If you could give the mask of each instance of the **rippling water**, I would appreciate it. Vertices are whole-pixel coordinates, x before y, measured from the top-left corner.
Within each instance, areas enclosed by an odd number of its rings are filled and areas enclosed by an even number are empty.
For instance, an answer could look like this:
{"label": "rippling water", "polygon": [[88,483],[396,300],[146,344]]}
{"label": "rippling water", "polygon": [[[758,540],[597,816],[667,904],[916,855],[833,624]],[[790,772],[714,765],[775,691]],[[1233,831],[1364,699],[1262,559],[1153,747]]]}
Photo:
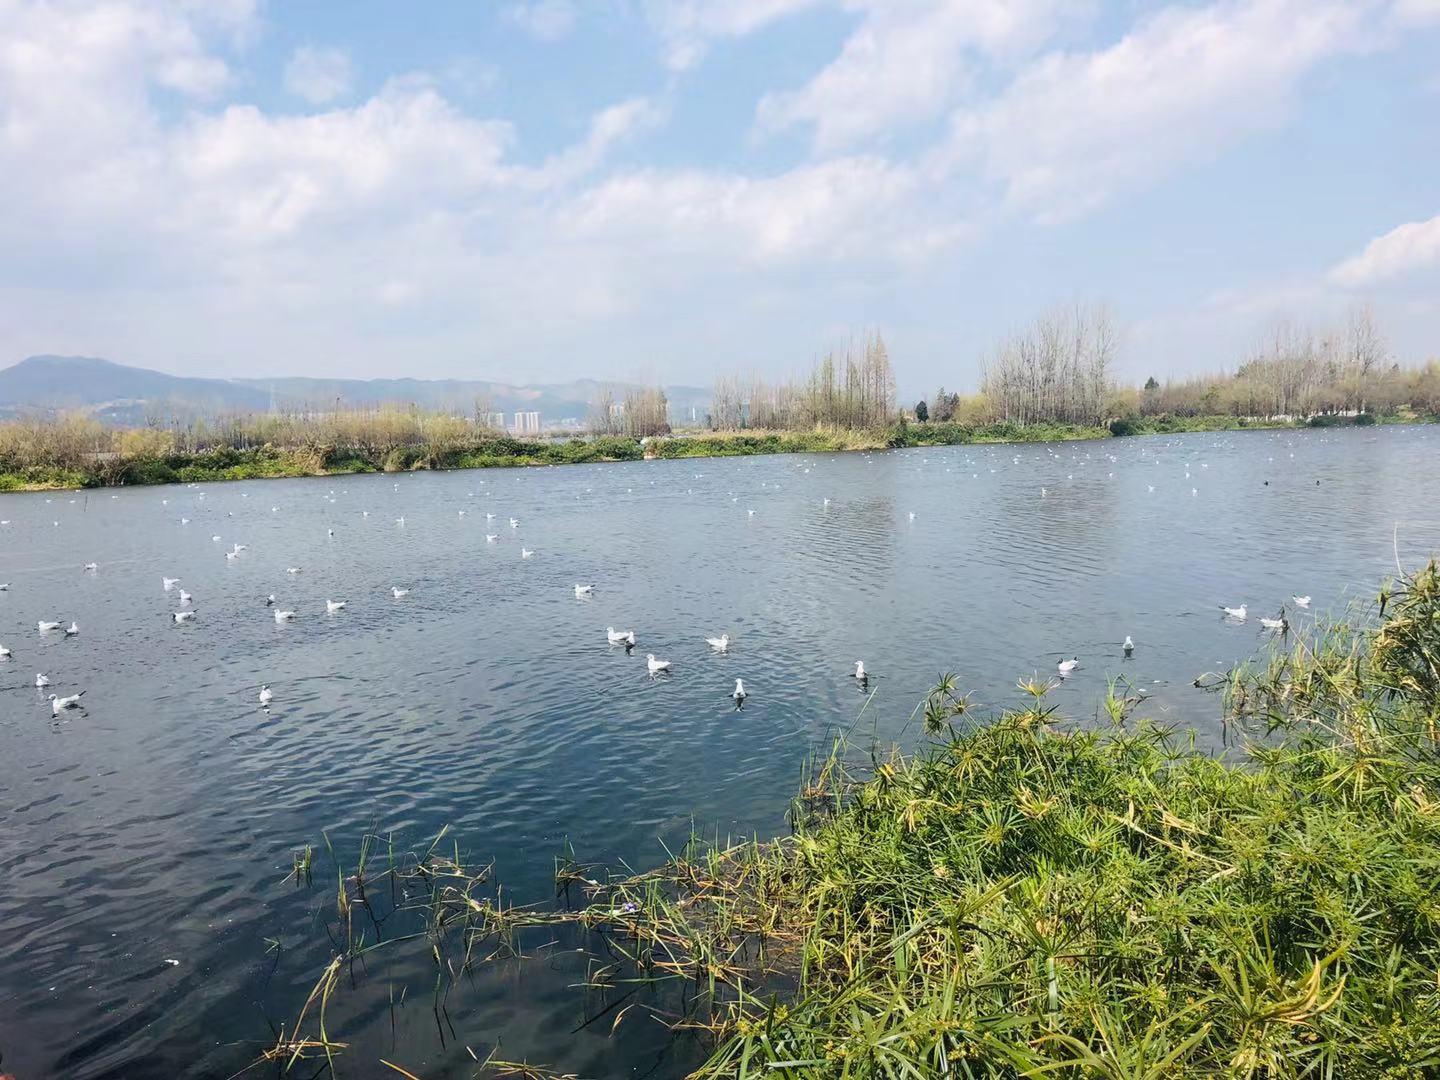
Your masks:
{"label": "rippling water", "polygon": [[[1384,427],[1333,432],[1251,432],[1036,446],[1003,446],[279,481],[0,498],[0,641],[14,652],[0,669],[0,1064],[21,1078],[225,1076],[245,1066],[300,1004],[329,952],[317,916],[331,890],[281,886],[293,849],[328,834],[352,853],[367,827],[419,844],[447,823],[521,901],[549,899],[554,857],[567,837],[584,858],[649,866],[694,823],[723,833],[777,833],[807,754],[853,720],[864,700],[847,674],[859,658],[878,676],[864,724],[913,743],[906,718],[938,673],[952,669],[983,703],[1013,703],[1015,679],[1077,654],[1082,666],[1055,695],[1070,716],[1092,716],[1109,675],[1122,674],[1151,693],[1150,712],[1196,726],[1205,745],[1218,745],[1217,703],[1190,680],[1264,647],[1257,618],[1304,592],[1318,614],[1366,597],[1399,556],[1411,565],[1440,547],[1440,430]],[[440,1032],[427,1005],[400,1008],[393,1035],[386,991],[357,996],[355,1019],[370,1020],[341,1075],[368,1076],[382,1054],[428,1079],[471,1074],[469,1047],[595,1076],[677,1076],[695,1061],[692,1045],[669,1046],[653,1019],[584,1028],[583,957],[565,934],[527,959],[484,968],[451,1005],[456,1032]],[[84,708],[52,719],[36,671],[61,695],[85,689]],[[635,655],[606,645],[605,626],[637,629]],[[78,638],[36,634],[39,619],[78,620]],[[645,652],[673,660],[671,678],[647,678]],[[177,626],[178,587],[194,593],[195,621]],[[263,604],[270,592],[300,616],[280,626]],[[385,978],[432,980],[423,956]],[[1226,624],[1216,606],[1249,603],[1248,624]],[[738,675],[753,695],[739,713],[727,697]],[[703,639],[727,631],[730,655],[714,656]],[[264,952],[267,937],[284,942],[283,964]],[[268,712],[256,703],[262,681],[276,692]],[[1117,644],[1129,633],[1138,647],[1126,663]],[[593,599],[576,600],[575,583],[595,583]]]}

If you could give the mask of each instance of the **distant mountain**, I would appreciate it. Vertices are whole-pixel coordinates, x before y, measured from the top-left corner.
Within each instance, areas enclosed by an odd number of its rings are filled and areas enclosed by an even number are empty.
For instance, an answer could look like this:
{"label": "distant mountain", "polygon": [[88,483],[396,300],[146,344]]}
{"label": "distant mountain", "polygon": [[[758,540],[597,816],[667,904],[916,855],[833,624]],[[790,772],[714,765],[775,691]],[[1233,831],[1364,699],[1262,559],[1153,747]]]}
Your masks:
{"label": "distant mountain", "polygon": [[[447,409],[469,413],[479,405],[497,412],[538,411],[545,426],[571,421],[582,422],[598,391],[607,384],[622,395],[625,385],[585,379],[561,384],[509,384],[480,380],[374,379],[362,380],[291,377],[234,380],[182,377],[86,357],[34,356],[0,371],[0,416],[81,412],[115,424],[140,423],[151,418],[178,418],[297,409],[321,410],[390,404],[411,404],[427,409]],[[692,408],[700,418],[708,408],[709,392],[696,387],[666,387],[674,417],[689,419]]]}

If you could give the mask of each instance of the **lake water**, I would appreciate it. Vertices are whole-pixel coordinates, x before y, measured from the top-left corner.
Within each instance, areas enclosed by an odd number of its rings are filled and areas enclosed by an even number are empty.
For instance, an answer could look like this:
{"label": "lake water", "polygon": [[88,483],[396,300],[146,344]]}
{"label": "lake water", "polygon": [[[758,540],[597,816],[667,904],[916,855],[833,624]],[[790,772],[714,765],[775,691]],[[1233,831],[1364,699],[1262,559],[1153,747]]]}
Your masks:
{"label": "lake water", "polygon": [[[970,447],[240,483],[0,498],[0,641],[14,652],[0,667],[0,1065],[20,1078],[230,1076],[272,1041],[270,1025],[292,1017],[330,953],[320,913],[333,909],[334,873],[322,855],[312,889],[282,885],[294,849],[327,833],[350,859],[367,828],[422,846],[444,824],[496,872],[517,902],[549,900],[554,857],[567,837],[582,858],[648,868],[690,830],[778,835],[807,755],[853,721],[865,699],[848,674],[858,658],[876,675],[864,729],[915,744],[910,712],[941,671],[953,670],[983,704],[1016,703],[1015,680],[1078,654],[1081,667],[1053,696],[1069,717],[1093,717],[1108,676],[1121,674],[1150,693],[1149,713],[1196,727],[1204,746],[1219,747],[1218,700],[1190,683],[1266,647],[1257,619],[1302,592],[1319,614],[1368,597],[1399,556],[1412,566],[1440,547],[1440,429],[1420,427],[1155,437],[1039,446]],[[355,1046],[340,1062],[341,1076],[379,1076],[381,1055],[426,1078],[472,1075],[470,1049],[598,1077],[679,1075],[696,1063],[694,1045],[668,1043],[659,1024],[637,1013],[610,1035],[611,1015],[586,1029],[583,941],[545,930],[522,959],[483,967],[450,998],[450,1030],[436,1031],[424,951],[347,991],[334,1016]],[[84,708],[54,717],[33,676],[43,670],[61,695],[85,689]],[[391,1027],[388,988],[414,977],[414,994]],[[606,645],[606,626],[637,629],[635,654]],[[39,619],[79,621],[77,638],[36,634]],[[179,587],[194,593],[195,621],[174,625]],[[263,604],[268,593],[300,615],[281,626]],[[645,652],[673,661],[670,678],[647,677]],[[1222,621],[1217,604],[1250,605],[1245,625]],[[752,695],[739,713],[727,698],[739,675]],[[712,655],[705,637],[730,634],[730,655]],[[268,712],[256,700],[262,681],[276,694]],[[1137,647],[1127,663],[1118,644],[1128,633]]]}

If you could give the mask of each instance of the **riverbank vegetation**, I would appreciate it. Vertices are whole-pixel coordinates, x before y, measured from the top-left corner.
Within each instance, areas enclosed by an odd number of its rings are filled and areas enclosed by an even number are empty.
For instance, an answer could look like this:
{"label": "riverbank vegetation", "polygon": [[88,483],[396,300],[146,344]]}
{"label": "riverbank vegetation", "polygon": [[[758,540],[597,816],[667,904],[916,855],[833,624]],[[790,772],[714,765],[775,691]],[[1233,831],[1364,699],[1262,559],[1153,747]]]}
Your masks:
{"label": "riverbank vegetation", "polygon": [[1344,325],[1317,332],[1286,322],[1272,327],[1233,371],[1161,381],[1151,375],[1142,386],[1124,386],[1113,379],[1116,333],[1104,307],[1063,309],[1041,315],[1030,328],[1006,338],[985,363],[979,393],[968,397],[941,389],[913,409],[917,419],[973,425],[1004,421],[1026,426],[1038,423],[1105,424],[1115,435],[1226,430],[1240,427],[1347,424],[1402,419],[1428,419],[1440,414],[1440,361],[1408,370],[1395,363],[1368,307],[1352,309]]}
{"label": "riverbank vegetation", "polygon": [[1025,682],[1023,707],[983,720],[948,676],[919,710],[935,744],[914,758],[878,752],[856,769],[844,749],[822,762],[793,809],[794,835],[778,843],[692,850],[654,874],[622,882],[605,898],[608,909],[633,905],[637,915],[614,928],[634,940],[635,957],[661,956],[679,977],[707,976],[718,1049],[697,1076],[845,1077],[1049,1075],[1079,1077],[1243,1076],[1430,1076],[1440,1061],[1440,676],[1440,578],[1434,563],[1380,595],[1377,621],[1333,626],[1221,679],[1229,721],[1254,737],[1240,757],[1226,761],[1199,752],[1185,735],[1130,716],[1137,702],[1116,685],[1096,725],[1067,723],[1047,699],[1047,685]]}
{"label": "riverbank vegetation", "polygon": [[1440,414],[1440,360],[1408,371],[1395,364],[1367,309],[1356,309],[1343,327],[1317,335],[1287,325],[1274,330],[1233,373],[1124,387],[1113,377],[1117,334],[1106,309],[1080,307],[1047,313],[1000,344],[984,366],[979,393],[967,396],[941,389],[909,410],[899,409],[888,347],[877,332],[841,354],[826,354],[801,379],[717,378],[703,424],[674,425],[661,387],[630,387],[619,397],[603,388],[592,405],[588,438],[516,438],[489,426],[495,415],[482,400],[466,416],[396,406],[158,421],[137,429],[116,429],[84,416],[39,416],[0,423],[0,490],[86,487],[407,470],[580,463],[637,459],[855,450],[998,442],[1031,442],[1260,427],[1322,426],[1429,420]]}
{"label": "riverbank vegetation", "polygon": [[[657,871],[613,878],[566,855],[557,864],[558,890],[585,889],[591,900],[574,911],[503,907],[477,887],[488,879],[431,850],[405,870],[425,884],[416,908],[429,912],[428,949],[450,932],[465,961],[437,956],[437,1000],[485,953],[523,954],[522,927],[564,922],[592,929],[601,941],[588,987],[602,1012],[644,1010],[689,1035],[708,1031],[714,1049],[695,1078],[1066,1077],[1431,1077],[1440,1062],[1440,570],[1434,564],[1383,589],[1373,609],[1275,648],[1264,661],[1196,681],[1219,692],[1235,746],[1227,757],[1201,752],[1188,735],[1133,715],[1144,704],[1115,682],[1093,722],[1067,720],[1049,699],[1050,683],[1022,680],[1020,707],[986,716],[948,675],[915,709],[930,744],[915,756],[842,742],[814,763],[790,810],[791,835],[777,841],[706,844],[697,837]],[[323,1008],[349,966],[339,954],[274,1054],[310,1056],[344,1045],[324,1033]],[[338,919],[388,890],[366,887],[363,869],[338,879]],[[669,986],[675,997],[647,1002],[636,990]]]}

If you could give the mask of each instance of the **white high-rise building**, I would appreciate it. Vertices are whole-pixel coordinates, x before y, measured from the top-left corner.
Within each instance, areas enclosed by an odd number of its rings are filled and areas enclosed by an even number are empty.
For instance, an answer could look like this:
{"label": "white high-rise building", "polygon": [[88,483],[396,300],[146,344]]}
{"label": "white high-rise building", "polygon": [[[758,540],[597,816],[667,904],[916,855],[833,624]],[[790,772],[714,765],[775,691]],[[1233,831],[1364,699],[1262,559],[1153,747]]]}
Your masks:
{"label": "white high-rise building", "polygon": [[517,434],[538,434],[540,430],[540,415],[538,411],[516,411],[514,415],[513,431]]}

